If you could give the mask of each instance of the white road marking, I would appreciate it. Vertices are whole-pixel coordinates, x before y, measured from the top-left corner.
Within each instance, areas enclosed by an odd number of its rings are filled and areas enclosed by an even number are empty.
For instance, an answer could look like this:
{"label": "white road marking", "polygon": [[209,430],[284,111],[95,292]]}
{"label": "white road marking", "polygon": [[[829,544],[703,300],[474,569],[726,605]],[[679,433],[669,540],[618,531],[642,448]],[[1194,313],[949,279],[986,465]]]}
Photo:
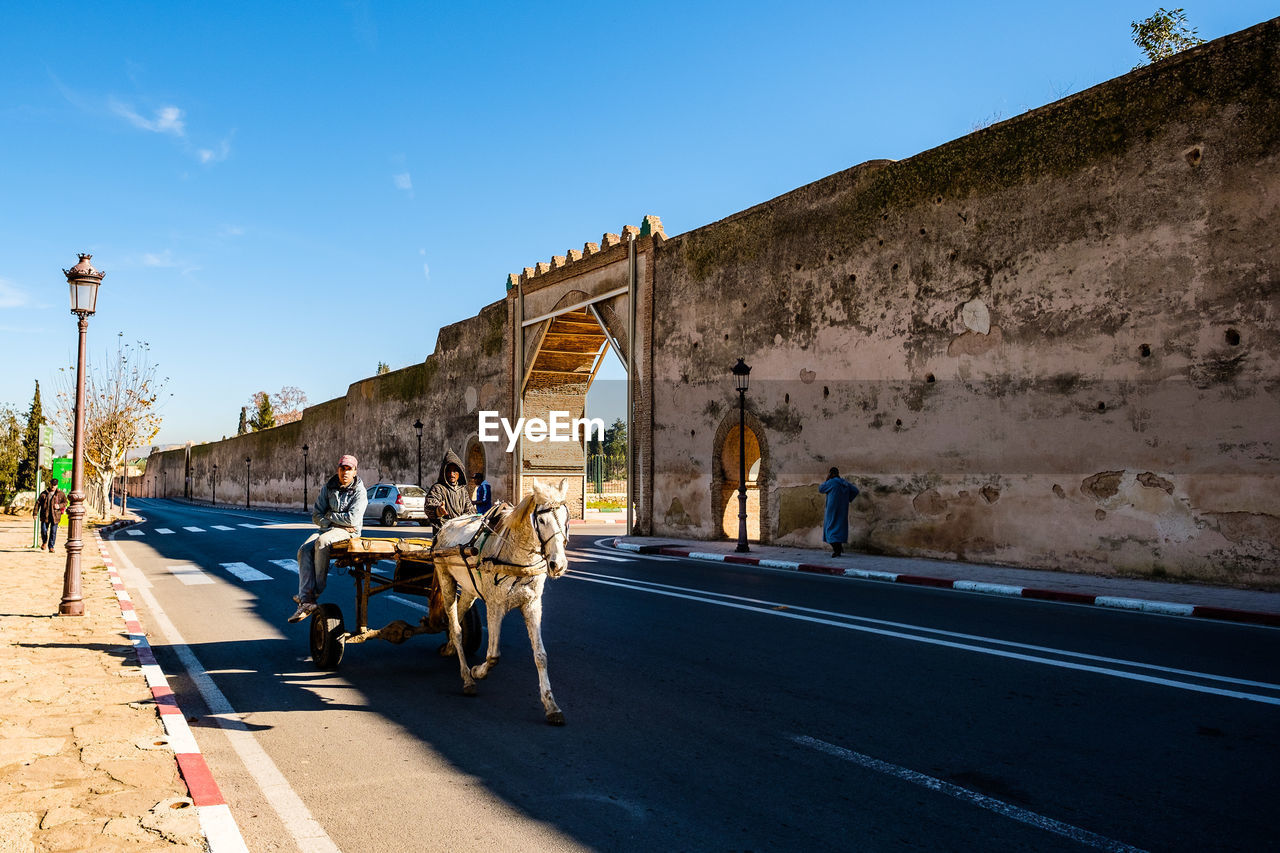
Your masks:
{"label": "white road marking", "polygon": [[[1087,654],[863,617],[687,588],[578,571],[567,574],[568,578],[705,603],[822,625],[1083,672],[1087,672],[1186,690],[1280,706],[1280,697],[1227,689],[1134,672],[1006,650],[1008,648],[1051,654],[1099,663],[1123,665],[1137,669],[1280,692],[1280,684],[1254,681]],[[986,643],[1007,648],[994,648],[949,640],[940,636]],[[885,626],[921,632],[914,634],[874,626]]]}
{"label": "white road marking", "polygon": [[[144,586],[140,591],[150,610],[150,616],[181,661],[219,726],[265,797],[295,840],[299,850],[318,853],[340,853],[339,849],[316,820],[210,677],[155,598]],[[117,562],[137,577],[146,577],[128,559],[120,548],[115,547]]]}
{"label": "white road marking", "polygon": [[172,534],[175,532],[171,529],[167,528],[156,528],[154,532],[161,534]]}
{"label": "white road marking", "polygon": [[248,582],[257,581],[267,581],[272,580],[271,576],[260,571],[242,562],[234,562],[232,563],[222,563],[221,566],[242,581]]}
{"label": "white road marking", "polygon": [[595,548],[589,549],[593,551],[616,554],[620,550],[627,552],[634,558],[652,561],[675,561],[683,558],[663,555],[643,553],[639,553],[640,544],[622,543],[616,547],[612,544],[615,540],[612,536],[594,540]]}
{"label": "white road marking", "polygon": [[604,554],[592,550],[578,549],[579,550],[570,549],[569,554],[583,559],[600,560],[627,563],[634,562],[633,558],[627,558]]}
{"label": "white road marking", "polygon": [[1063,836],[1084,845],[1117,853],[1142,853],[1141,849],[1019,807],[915,771],[895,765],[807,736],[794,735],[789,738],[795,743],[926,788],[984,808],[1010,819]]}
{"label": "white road marking", "polygon": [[212,525],[212,529],[223,531],[233,531],[235,528],[229,526],[221,525]]}
{"label": "white road marking", "polygon": [[144,536],[144,531],[130,528],[125,531],[128,535],[137,537]]}
{"label": "white road marking", "polygon": [[264,525],[245,523],[241,523],[237,526],[244,528],[257,529]]}
{"label": "white road marking", "polygon": [[166,569],[186,585],[214,584],[214,580],[192,563],[167,565]]}
{"label": "white road marking", "polygon": [[280,560],[268,560],[272,564],[287,570],[295,574],[299,573],[298,562],[294,559],[284,559]]}
{"label": "white road marking", "polygon": [[200,533],[207,532],[202,528],[194,526],[186,526],[182,529],[192,532]]}

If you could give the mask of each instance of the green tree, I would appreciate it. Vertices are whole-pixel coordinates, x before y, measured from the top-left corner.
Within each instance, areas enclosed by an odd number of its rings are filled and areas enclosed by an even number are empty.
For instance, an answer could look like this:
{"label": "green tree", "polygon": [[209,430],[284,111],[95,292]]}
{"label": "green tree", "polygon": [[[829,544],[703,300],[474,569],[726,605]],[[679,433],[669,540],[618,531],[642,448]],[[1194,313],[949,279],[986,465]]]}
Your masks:
{"label": "green tree", "polygon": [[17,412],[11,407],[7,405],[0,407],[0,505],[7,504],[17,489],[17,473],[19,460],[22,454],[23,430]]}
{"label": "green tree", "polygon": [[36,485],[36,474],[38,466],[38,454],[40,427],[47,422],[43,414],[39,382],[36,381],[33,399],[27,417],[26,429],[22,443],[21,454],[17,467],[17,491],[35,490]]}
{"label": "green tree", "polygon": [[609,480],[626,479],[627,428],[626,424],[621,418],[617,418],[612,425],[606,428],[603,448],[606,459],[606,475]]}
{"label": "green tree", "polygon": [[237,436],[243,435],[248,431],[247,420],[247,407],[243,406],[242,405],[239,416],[239,421],[236,433]]}
{"label": "green tree", "polygon": [[1134,68],[1141,67],[1149,62],[1160,61],[1186,49],[1204,43],[1204,39],[1198,37],[1194,28],[1188,26],[1185,11],[1181,8],[1170,10],[1159,8],[1155,14],[1140,22],[1131,22],[1132,36],[1133,41],[1143,52],[1147,60]]}
{"label": "green tree", "polygon": [[253,432],[271,428],[276,425],[274,412],[270,396],[264,391],[259,391],[253,397],[254,414],[249,418],[248,425]]}
{"label": "green tree", "polygon": [[376,375],[382,375],[390,372],[390,368],[389,365],[383,362],[379,361],[376,370]]}

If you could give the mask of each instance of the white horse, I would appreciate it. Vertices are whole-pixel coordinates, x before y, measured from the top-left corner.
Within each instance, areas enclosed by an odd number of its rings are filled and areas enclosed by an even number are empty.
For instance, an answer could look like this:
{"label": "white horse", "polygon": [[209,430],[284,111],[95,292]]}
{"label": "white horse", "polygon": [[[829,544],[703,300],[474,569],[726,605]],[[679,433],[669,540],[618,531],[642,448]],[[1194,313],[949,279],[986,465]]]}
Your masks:
{"label": "white horse", "polygon": [[[556,489],[534,481],[533,490],[493,526],[477,554],[468,556],[466,547],[474,540],[477,516],[453,519],[443,524],[436,538],[434,562],[437,579],[448,617],[449,644],[458,656],[465,695],[475,695],[477,679],[484,679],[499,660],[499,639],[501,622],[510,609],[521,609],[532,647],[546,719],[551,725],[564,725],[564,716],[553,697],[547,672],[547,657],[541,633],[542,597],[547,578],[563,576],[569,566],[566,554],[568,511],[564,504],[568,481],[566,477]],[[479,666],[469,667],[462,645],[459,615],[466,612],[477,597],[485,602],[488,630],[487,659]]]}

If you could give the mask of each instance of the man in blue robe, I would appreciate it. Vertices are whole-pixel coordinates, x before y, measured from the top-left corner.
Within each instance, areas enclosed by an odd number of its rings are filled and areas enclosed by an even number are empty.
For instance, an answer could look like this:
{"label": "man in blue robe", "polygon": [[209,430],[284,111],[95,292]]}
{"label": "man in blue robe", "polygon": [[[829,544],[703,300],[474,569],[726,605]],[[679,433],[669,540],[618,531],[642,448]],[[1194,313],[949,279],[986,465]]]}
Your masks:
{"label": "man in blue robe", "polygon": [[819,492],[826,495],[824,522],[824,541],[832,546],[834,557],[842,556],[843,545],[848,541],[848,511],[850,503],[859,493],[859,489],[847,480],[840,477],[838,469],[833,466],[829,472],[829,477],[819,488]]}

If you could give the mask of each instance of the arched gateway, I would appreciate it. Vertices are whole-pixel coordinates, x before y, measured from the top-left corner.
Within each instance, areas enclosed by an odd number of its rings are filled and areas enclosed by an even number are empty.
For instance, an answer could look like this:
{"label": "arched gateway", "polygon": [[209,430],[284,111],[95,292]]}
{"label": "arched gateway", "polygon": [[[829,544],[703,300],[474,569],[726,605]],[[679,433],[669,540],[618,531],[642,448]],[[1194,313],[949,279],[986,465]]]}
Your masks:
{"label": "arched gateway", "polygon": [[[567,426],[584,417],[587,392],[606,358],[619,358],[625,366],[628,383],[627,428],[627,486],[633,515],[631,527],[639,532],[651,529],[652,468],[649,450],[652,439],[652,315],[653,252],[666,239],[658,217],[646,216],[640,227],[626,226],[621,235],[605,234],[600,244],[592,243],[508,277],[508,301],[515,341],[512,350],[511,410],[528,425],[533,420]],[[586,497],[585,436],[581,431],[569,441],[537,440],[534,431],[525,429],[515,445],[509,494],[516,496],[527,494],[536,480],[554,484],[567,476],[570,480],[569,506],[576,516],[582,513]]]}

